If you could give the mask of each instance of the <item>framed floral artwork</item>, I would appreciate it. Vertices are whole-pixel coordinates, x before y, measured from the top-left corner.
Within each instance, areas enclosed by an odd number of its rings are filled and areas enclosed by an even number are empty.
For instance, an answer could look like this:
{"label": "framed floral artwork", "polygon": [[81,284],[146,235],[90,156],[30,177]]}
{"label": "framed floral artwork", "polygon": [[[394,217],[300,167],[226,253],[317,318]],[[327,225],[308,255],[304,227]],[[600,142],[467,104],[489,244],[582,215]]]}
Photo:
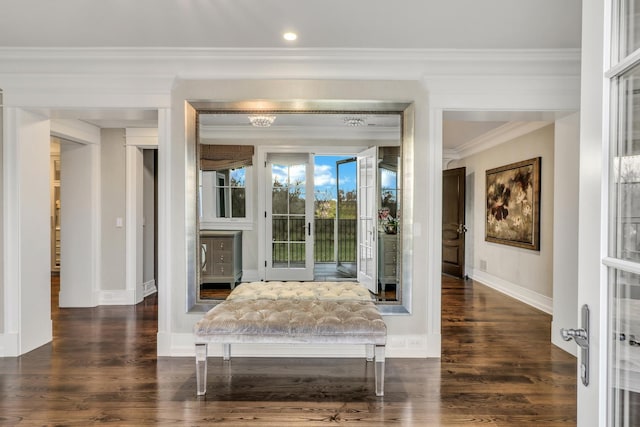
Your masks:
{"label": "framed floral artwork", "polygon": [[540,176],[541,158],[537,157],[486,171],[486,213],[485,236],[486,241],[539,251],[540,247]]}

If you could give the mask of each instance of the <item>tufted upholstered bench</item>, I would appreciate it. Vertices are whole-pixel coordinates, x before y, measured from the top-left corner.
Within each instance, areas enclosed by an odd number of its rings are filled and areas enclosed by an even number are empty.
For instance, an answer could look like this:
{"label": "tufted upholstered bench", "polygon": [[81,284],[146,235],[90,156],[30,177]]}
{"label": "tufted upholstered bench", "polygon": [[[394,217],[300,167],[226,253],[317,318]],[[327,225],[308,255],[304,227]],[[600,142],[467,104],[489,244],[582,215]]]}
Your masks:
{"label": "tufted upholstered bench", "polygon": [[195,326],[197,395],[206,394],[207,362],[207,344],[212,343],[223,343],[223,360],[230,360],[230,345],[240,343],[315,344],[365,344],[367,361],[375,361],[375,391],[377,396],[383,396],[386,334],[386,326],[377,308],[370,298],[368,291],[359,285],[346,282],[331,283],[327,282],[258,282],[238,285],[227,299],[210,310]]}

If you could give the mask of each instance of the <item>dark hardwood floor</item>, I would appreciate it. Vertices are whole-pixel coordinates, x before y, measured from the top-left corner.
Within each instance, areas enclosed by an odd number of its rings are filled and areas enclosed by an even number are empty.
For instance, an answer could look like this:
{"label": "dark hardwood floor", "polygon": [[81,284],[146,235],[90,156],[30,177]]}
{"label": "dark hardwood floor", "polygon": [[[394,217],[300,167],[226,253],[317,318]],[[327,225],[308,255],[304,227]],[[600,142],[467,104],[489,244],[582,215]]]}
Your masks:
{"label": "dark hardwood floor", "polygon": [[492,426],[566,426],[576,424],[576,359],[549,343],[551,317],[479,284],[444,277],[442,297],[442,359],[387,359],[385,398],[375,398],[373,390],[373,365],[357,359],[234,358],[229,366],[217,358],[210,358],[207,397],[195,397],[195,364],[193,358],[156,357],[157,303],[154,295],[135,307],[107,306],[90,309],[57,309],[55,285],[53,303],[54,341],[18,358],[0,358],[0,425],[82,426],[100,424],[119,426],[163,425],[197,426],[210,424],[272,426],[376,425],[431,426],[483,425]]}

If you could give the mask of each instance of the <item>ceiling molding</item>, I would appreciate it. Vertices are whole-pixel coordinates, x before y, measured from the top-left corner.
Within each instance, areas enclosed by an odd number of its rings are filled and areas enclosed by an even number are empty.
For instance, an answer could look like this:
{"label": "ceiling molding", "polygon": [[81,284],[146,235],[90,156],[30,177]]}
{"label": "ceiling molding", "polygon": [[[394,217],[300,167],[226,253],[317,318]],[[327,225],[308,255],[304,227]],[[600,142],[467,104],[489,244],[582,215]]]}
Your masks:
{"label": "ceiling molding", "polygon": [[72,74],[80,76],[84,74],[167,76],[186,78],[232,78],[277,76],[281,78],[361,75],[382,77],[391,76],[419,79],[425,76],[452,75],[547,75],[580,76],[580,49],[332,49],[297,49],[293,48],[263,49],[196,48],[0,48],[0,78],[5,74]]}
{"label": "ceiling molding", "polygon": [[513,121],[500,126],[461,145],[455,149],[447,150],[447,158],[452,159],[461,159],[486,150],[532,132],[553,123],[550,121],[529,121],[525,122],[519,121]]}

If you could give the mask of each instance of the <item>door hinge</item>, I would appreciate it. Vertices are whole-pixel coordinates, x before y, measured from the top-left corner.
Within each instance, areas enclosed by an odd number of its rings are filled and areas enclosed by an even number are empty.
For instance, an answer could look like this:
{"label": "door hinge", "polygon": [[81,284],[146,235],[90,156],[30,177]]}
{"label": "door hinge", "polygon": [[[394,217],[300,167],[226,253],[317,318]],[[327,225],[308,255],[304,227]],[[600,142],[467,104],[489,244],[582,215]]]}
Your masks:
{"label": "door hinge", "polygon": [[267,267],[267,262],[265,259],[264,264],[264,266]]}
{"label": "door hinge", "polygon": [[264,215],[264,217],[267,218],[267,213],[265,210]]}

